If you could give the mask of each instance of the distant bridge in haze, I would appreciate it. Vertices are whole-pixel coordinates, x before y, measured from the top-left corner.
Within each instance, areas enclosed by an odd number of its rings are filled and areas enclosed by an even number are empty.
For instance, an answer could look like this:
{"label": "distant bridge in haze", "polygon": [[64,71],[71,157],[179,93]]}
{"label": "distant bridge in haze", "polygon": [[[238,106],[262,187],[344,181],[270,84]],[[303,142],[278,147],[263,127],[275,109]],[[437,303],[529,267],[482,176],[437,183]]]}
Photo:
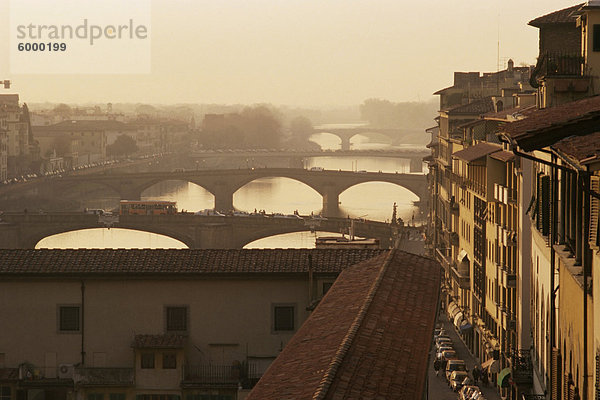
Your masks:
{"label": "distant bridge in haze", "polygon": [[[341,149],[344,151],[350,151],[350,139],[356,135],[361,134],[375,133],[386,136],[394,141],[400,139],[409,130],[401,128],[377,128],[366,125],[360,126],[355,125],[347,127],[339,126],[338,127],[325,125],[323,126],[318,126],[314,128],[314,133],[328,133],[339,137],[341,141]],[[425,135],[424,130],[423,133]]]}
{"label": "distant bridge in haze", "polygon": [[323,157],[328,157],[332,158],[341,157],[379,157],[410,160],[410,172],[422,172],[423,158],[431,154],[430,150],[424,147],[414,146],[407,146],[392,149],[352,150],[325,150],[321,151],[305,150],[291,150],[293,149],[281,150],[276,149],[268,150],[215,150],[193,151],[189,156],[191,159],[196,161],[198,167],[203,167],[205,161],[212,159],[245,159],[249,161],[248,166],[254,166],[250,164],[260,159],[289,158],[289,167],[302,167],[304,159],[308,158]]}
{"label": "distant bridge in haze", "polygon": [[[312,219],[308,218],[281,218],[250,216],[239,217],[235,216],[201,216],[181,213],[173,215],[126,215],[118,216],[118,222],[113,223],[112,227],[148,232],[168,236],[181,242],[193,249],[239,249],[256,240],[280,234],[316,230],[323,232],[348,232],[352,219],[342,218]],[[34,248],[40,240],[56,234],[79,230],[105,227],[100,216],[82,213],[5,213],[0,224],[0,248]],[[354,220],[354,232],[357,236],[379,239],[381,247],[387,248],[404,228],[386,223],[366,220]]]}

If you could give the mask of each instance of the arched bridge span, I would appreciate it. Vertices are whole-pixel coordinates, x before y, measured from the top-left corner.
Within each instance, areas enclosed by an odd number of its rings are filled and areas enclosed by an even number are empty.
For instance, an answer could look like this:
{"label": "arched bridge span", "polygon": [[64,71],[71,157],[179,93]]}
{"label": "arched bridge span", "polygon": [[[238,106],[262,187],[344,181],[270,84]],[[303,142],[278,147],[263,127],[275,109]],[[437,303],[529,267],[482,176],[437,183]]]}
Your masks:
{"label": "arched bridge span", "polygon": [[[130,229],[164,235],[183,242],[190,248],[205,249],[228,248],[241,248],[255,240],[280,234],[314,230],[330,232],[346,232],[351,224],[351,219],[339,218],[319,219],[256,217],[232,217],[200,216],[189,214],[178,214],[176,215],[156,215],[152,216],[138,215],[121,216],[111,225],[116,228]],[[3,222],[0,226],[0,248],[34,248],[40,240],[53,235],[78,230],[104,227],[98,216],[80,213],[11,213],[2,215]],[[357,236],[378,238],[383,247],[389,247],[392,239],[398,232],[398,227],[381,222],[360,220],[354,222],[354,231]]]}

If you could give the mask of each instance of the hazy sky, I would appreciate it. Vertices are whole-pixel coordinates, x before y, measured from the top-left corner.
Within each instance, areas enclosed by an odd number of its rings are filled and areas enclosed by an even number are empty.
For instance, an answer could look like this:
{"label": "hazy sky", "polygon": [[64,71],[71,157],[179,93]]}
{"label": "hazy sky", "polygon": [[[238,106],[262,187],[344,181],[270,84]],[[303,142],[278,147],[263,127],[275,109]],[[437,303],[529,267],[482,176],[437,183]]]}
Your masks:
{"label": "hazy sky", "polygon": [[151,73],[120,75],[52,74],[36,75],[10,74],[8,55],[8,0],[0,0],[0,79],[11,79],[14,87],[9,91],[0,89],[0,93],[18,92],[24,102],[109,102],[182,103],[268,103],[309,106],[360,104],[365,98],[376,97],[397,101],[429,100],[437,89],[451,85],[453,71],[495,71],[497,67],[497,44],[499,31],[501,68],[512,57],[516,64],[536,62],[539,30],[526,24],[535,17],[578,3],[565,0],[524,1],[454,0],[240,0],[152,0],[151,48],[152,52]]}

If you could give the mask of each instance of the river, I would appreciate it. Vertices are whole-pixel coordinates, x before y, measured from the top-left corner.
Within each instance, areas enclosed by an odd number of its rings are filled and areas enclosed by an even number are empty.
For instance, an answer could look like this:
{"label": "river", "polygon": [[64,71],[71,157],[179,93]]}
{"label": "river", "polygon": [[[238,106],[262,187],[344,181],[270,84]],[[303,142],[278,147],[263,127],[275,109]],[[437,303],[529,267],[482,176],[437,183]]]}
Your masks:
{"label": "river", "polygon": [[[254,181],[241,188],[234,196],[234,205],[236,209],[246,211],[261,210],[290,214],[297,210],[301,215],[313,213],[318,214],[323,206],[321,196],[311,188],[297,181],[285,178],[262,178]],[[351,187],[340,195],[340,212],[351,217],[360,217],[373,220],[384,221],[391,219],[394,201],[398,204],[398,216],[409,222],[414,216],[419,219],[418,210],[412,203],[419,199],[410,191],[394,184],[379,182],[370,182]],[[115,228],[111,229],[98,228],[64,233],[45,238],[39,242],[36,248],[187,248],[183,243],[168,237],[149,233]],[[142,200],[166,200],[177,201],[178,210],[197,211],[214,207],[213,195],[201,187],[188,182],[178,181],[165,181],[152,186],[143,193]],[[356,170],[409,173],[409,161],[403,159],[367,157],[316,157],[304,160],[305,168],[320,167],[328,169]],[[245,248],[314,248],[315,236],[323,233],[302,232],[268,237],[248,244]],[[351,141],[353,149],[384,149],[392,147],[384,137],[379,140],[356,134]],[[322,148],[335,150],[340,148],[340,140],[336,136],[322,133],[311,136],[311,140],[319,144]]]}

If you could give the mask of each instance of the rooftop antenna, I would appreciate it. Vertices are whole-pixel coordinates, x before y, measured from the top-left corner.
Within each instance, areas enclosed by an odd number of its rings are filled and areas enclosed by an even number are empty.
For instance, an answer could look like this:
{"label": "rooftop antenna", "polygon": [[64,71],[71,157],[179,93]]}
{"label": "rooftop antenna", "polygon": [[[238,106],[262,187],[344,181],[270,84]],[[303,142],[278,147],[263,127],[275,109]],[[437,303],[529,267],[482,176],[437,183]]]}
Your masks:
{"label": "rooftop antenna", "polygon": [[497,25],[497,72],[496,77],[497,89],[496,93],[499,93],[500,90],[499,85],[499,81],[500,61],[500,14],[498,14]]}

